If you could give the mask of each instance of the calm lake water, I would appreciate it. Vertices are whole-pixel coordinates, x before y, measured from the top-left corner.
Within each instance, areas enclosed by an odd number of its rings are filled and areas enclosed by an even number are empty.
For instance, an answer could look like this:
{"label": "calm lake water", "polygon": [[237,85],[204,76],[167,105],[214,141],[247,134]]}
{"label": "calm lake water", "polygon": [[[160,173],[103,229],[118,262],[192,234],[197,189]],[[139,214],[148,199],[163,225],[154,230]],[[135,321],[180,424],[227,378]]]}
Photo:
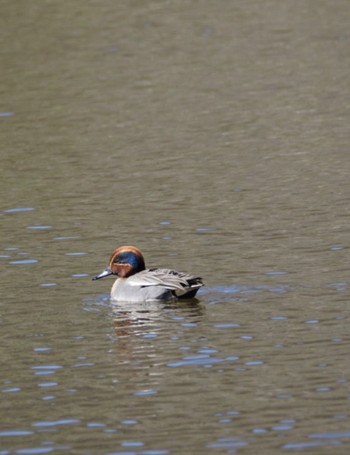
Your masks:
{"label": "calm lake water", "polygon": [[[80,0],[74,2],[2,0],[1,11],[1,98],[0,109],[1,141],[1,292],[0,455],[74,454],[135,455],[215,454],[348,454],[350,450],[349,325],[350,127],[350,3],[346,0],[281,1],[277,0],[174,2],[154,0],[125,2]],[[112,305],[108,297],[113,280],[90,281],[105,267],[112,251],[122,244],[134,244],[144,252],[147,265],[169,267],[200,274],[206,284],[195,301],[176,304]]]}

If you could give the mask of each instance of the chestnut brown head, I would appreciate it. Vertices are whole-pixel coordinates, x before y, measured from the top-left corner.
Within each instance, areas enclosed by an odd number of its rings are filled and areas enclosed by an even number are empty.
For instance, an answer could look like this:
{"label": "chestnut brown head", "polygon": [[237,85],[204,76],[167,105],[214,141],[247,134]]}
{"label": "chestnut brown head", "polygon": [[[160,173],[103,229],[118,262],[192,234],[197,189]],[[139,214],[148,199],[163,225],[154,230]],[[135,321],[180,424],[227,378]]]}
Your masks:
{"label": "chestnut brown head", "polygon": [[142,254],[140,250],[135,247],[131,246],[123,246],[116,249],[111,256],[108,267],[101,274],[96,276],[94,279],[100,279],[113,274],[121,278],[125,278],[146,269],[145,268],[145,262]]}

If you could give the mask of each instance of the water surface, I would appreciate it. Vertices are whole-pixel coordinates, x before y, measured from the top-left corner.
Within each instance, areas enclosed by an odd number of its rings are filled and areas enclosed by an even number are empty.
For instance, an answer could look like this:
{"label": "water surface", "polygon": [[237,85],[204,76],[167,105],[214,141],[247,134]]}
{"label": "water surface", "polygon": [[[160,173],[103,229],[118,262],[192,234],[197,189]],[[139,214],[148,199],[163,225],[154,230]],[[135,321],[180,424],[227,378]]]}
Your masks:
{"label": "water surface", "polygon": [[[240,2],[133,2],[118,6],[110,0],[103,2],[2,2],[1,105],[1,250],[2,278],[0,306],[1,352],[0,396],[1,400],[0,455],[56,453],[142,455],[266,453],[349,453],[348,275],[349,177],[349,35],[350,7],[347,1],[280,2],[275,0]],[[144,253],[147,264],[198,273],[206,283],[195,302],[130,306],[112,305],[107,296],[113,280],[90,281],[107,263],[112,250],[122,244],[136,244]]]}

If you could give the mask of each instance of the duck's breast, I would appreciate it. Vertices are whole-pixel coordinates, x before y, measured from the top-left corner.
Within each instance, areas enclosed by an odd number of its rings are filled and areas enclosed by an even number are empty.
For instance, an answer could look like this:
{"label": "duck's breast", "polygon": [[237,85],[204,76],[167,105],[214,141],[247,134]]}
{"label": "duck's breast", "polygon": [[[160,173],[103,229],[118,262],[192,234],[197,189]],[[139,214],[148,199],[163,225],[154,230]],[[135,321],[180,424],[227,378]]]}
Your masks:
{"label": "duck's breast", "polygon": [[111,295],[111,300],[130,302],[138,302],[160,300],[168,300],[174,298],[173,294],[170,290],[165,288],[161,286],[142,286],[128,283],[128,279],[118,278],[112,286]]}

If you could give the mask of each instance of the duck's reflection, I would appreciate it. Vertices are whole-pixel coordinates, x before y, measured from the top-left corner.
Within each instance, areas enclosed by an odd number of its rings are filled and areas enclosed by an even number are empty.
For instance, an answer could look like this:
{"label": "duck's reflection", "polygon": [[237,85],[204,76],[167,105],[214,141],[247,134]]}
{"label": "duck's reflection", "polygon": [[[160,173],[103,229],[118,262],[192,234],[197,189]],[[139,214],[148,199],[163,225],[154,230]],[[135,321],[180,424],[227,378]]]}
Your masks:
{"label": "duck's reflection", "polygon": [[107,323],[112,325],[113,331],[109,348],[109,358],[113,365],[109,373],[113,376],[113,381],[123,387],[126,394],[137,397],[141,394],[156,394],[168,382],[167,378],[173,374],[171,369],[167,368],[168,363],[183,357],[181,346],[186,346],[190,342],[188,338],[190,330],[190,339],[195,338],[201,330],[201,323],[205,314],[205,307],[200,301],[191,299],[186,301],[133,303],[127,302],[108,302]]}
{"label": "duck's reflection", "polygon": [[150,331],[154,330],[158,332],[163,330],[167,332],[166,328],[170,322],[179,319],[194,323],[200,322],[203,316],[204,308],[197,299],[192,299],[187,301],[173,303],[153,302],[132,303],[124,302],[112,303],[113,319],[113,323],[116,337],[123,337],[134,334],[138,336],[146,336]]}

